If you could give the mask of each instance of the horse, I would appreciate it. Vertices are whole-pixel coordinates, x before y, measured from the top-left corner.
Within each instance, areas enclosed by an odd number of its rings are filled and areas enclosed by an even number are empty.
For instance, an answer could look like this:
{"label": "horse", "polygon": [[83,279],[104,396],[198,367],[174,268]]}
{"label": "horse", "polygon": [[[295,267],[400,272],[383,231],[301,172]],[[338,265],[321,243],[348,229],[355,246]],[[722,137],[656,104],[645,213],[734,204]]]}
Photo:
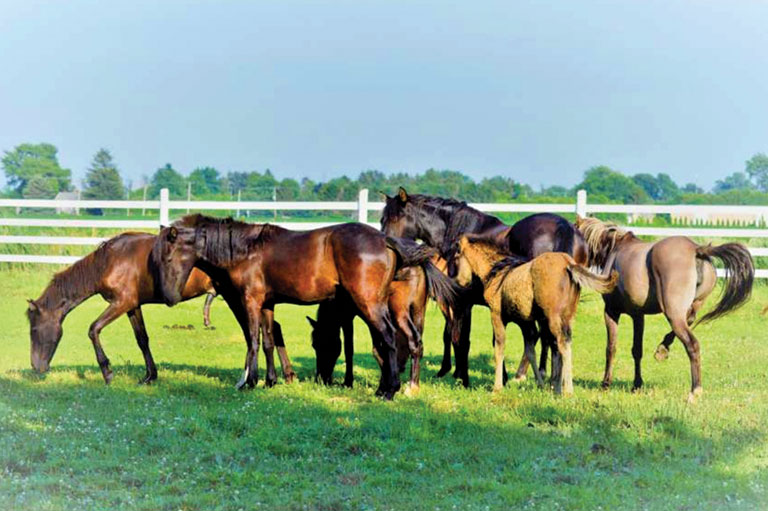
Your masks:
{"label": "horse", "polygon": [[702,392],[699,342],[693,333],[697,314],[716,285],[716,272],[711,258],[719,258],[726,270],[726,281],[722,296],[714,308],[700,319],[698,323],[713,320],[737,309],[749,299],[754,279],[754,265],[748,249],[740,243],[728,243],[717,246],[698,244],[686,237],[680,236],[669,237],[653,242],[646,242],[614,224],[593,218],[577,219],[577,228],[582,232],[589,247],[590,265],[601,269],[605,272],[616,270],[619,274],[619,283],[613,293],[603,296],[605,306],[604,313],[607,335],[606,362],[603,387],[608,388],[613,381],[613,364],[616,348],[618,324],[621,314],[627,314],[632,318],[634,331],[632,352],[635,368],[633,391],[642,388],[641,363],[643,352],[644,315],[663,313],[672,329],[658,348],[661,359],[676,336],[684,345],[691,364],[691,390],[688,396],[688,402],[694,402]]}
{"label": "horse", "polygon": [[[385,195],[385,205],[381,218],[381,229],[388,235],[422,240],[425,244],[437,248],[441,257],[449,262],[449,275],[455,275],[454,255],[461,235],[472,234],[490,240],[501,249],[529,259],[548,251],[569,253],[580,264],[587,264],[587,247],[580,232],[563,217],[548,213],[530,215],[509,227],[497,218],[483,213],[458,200],[417,194],[409,194],[401,186],[395,198]],[[469,386],[468,359],[470,342],[471,310],[472,305],[484,305],[481,285],[476,284],[462,293],[461,300],[466,304],[462,314],[457,314],[452,320],[447,317],[443,335],[444,350],[441,368],[436,376],[441,377],[451,370],[451,356],[452,332],[459,332],[456,342],[456,369],[454,376],[461,379],[464,386]],[[528,359],[523,355],[516,374],[518,380],[524,379],[528,368]],[[546,363],[546,351],[543,346],[540,369],[544,371]]]}
{"label": "horse", "polygon": [[[258,380],[257,352],[263,311],[272,311],[277,303],[313,304],[339,297],[351,300],[370,329],[374,347],[384,358],[381,381],[376,393],[390,400],[400,387],[397,371],[394,329],[387,302],[389,286],[398,268],[421,264],[430,257],[429,248],[416,245],[407,247],[389,243],[384,234],[364,224],[348,223],[306,231],[293,231],[270,224],[248,224],[228,218],[219,219],[197,214],[187,216],[160,231],[151,254],[158,270],[163,298],[166,304],[173,305],[182,299],[183,284],[195,266],[209,275],[240,323],[247,345],[244,373],[236,388],[254,387]],[[274,384],[275,378],[271,329],[267,328],[264,335],[267,357],[267,385]]]}
{"label": "horse", "polygon": [[[106,326],[123,314],[127,314],[139,346],[145,359],[146,373],[140,383],[149,383],[157,379],[157,370],[149,346],[149,340],[144,323],[141,305],[151,303],[162,303],[150,265],[149,255],[156,237],[150,234],[129,232],[121,234],[104,242],[95,250],[64,270],[56,274],[37,300],[29,299],[27,313],[30,324],[31,352],[31,366],[39,372],[47,372],[63,333],[62,324],[66,316],[77,306],[91,296],[99,293],[110,305],[90,326],[88,335],[92,342],[104,380],[109,385],[113,376],[108,360],[100,344],[99,335]],[[210,324],[210,306],[216,293],[209,278],[200,270],[190,274],[183,291],[183,299],[187,300],[208,293],[203,314],[206,327]]]}
{"label": "horse", "polygon": [[[400,268],[390,285],[388,302],[390,311],[396,326],[396,341],[398,368],[399,373],[404,372],[409,354],[411,359],[411,366],[409,392],[414,393],[418,392],[420,380],[420,360],[423,354],[422,336],[428,296],[433,298],[443,310],[450,311],[455,305],[455,301],[458,291],[455,284],[430,260],[419,266]],[[316,378],[320,377],[325,384],[331,384],[333,369],[341,352],[340,328],[344,334],[345,372],[344,385],[350,388],[353,384],[353,360],[354,348],[352,323],[357,311],[348,303],[338,300],[321,303],[317,313],[317,319],[306,316],[312,328],[312,345],[316,352],[317,366]],[[374,350],[373,354],[380,366],[384,364],[378,353]]]}
{"label": "horse", "polygon": [[465,235],[460,238],[456,256],[458,269],[456,280],[460,285],[470,286],[476,276],[483,284],[483,297],[490,310],[495,342],[495,372],[494,391],[503,388],[503,375],[506,326],[508,322],[515,322],[522,331],[525,347],[525,355],[531,364],[538,383],[543,386],[543,375],[535,366],[535,344],[538,336],[535,322],[540,324],[541,336],[554,345],[552,377],[556,393],[573,394],[571,344],[572,336],[571,323],[577,309],[581,286],[586,286],[602,294],[610,293],[616,285],[617,277],[615,272],[608,276],[600,276],[592,273],[576,262],[570,255],[560,252],[547,252],[530,260],[503,252],[491,241]]}

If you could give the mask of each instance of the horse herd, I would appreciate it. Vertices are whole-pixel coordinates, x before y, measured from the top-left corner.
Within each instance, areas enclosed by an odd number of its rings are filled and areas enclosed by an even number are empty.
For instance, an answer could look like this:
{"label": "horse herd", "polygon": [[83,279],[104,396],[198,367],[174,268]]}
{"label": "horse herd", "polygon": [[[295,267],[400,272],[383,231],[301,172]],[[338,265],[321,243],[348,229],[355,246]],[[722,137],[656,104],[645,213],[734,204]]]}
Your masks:
{"label": "horse herd", "polygon": [[[273,308],[279,303],[319,304],[316,318],[310,318],[318,378],[329,384],[343,345],[346,365],[344,385],[353,385],[353,319],[360,316],[370,329],[374,354],[382,370],[377,394],[390,400],[400,388],[400,375],[411,358],[410,390],[418,390],[425,310],[429,296],[436,300],[445,318],[443,362],[438,377],[452,370],[451,350],[455,355],[455,376],[467,387],[472,305],[490,307],[495,358],[494,389],[500,389],[507,380],[504,358],[506,325],[513,321],[521,329],[525,349],[514,378],[524,380],[530,367],[538,383],[544,386],[548,357],[551,352],[551,381],[556,393],[572,393],[571,323],[584,285],[603,295],[607,339],[604,388],[611,385],[619,319],[623,313],[633,318],[634,389],[641,387],[644,315],[663,313],[672,328],[655,352],[663,360],[676,337],[683,344],[691,362],[691,402],[702,392],[699,342],[692,331],[698,312],[717,282],[713,258],[721,260],[727,277],[719,303],[699,321],[718,318],[748,301],[754,278],[754,264],[747,249],[738,242],[706,247],[679,235],[648,243],[613,224],[592,218],[578,218],[575,224],[551,213],[533,214],[511,226],[453,199],[411,194],[401,188],[394,197],[387,196],[379,231],[358,222],[299,232],[268,224],[253,224],[189,214],[157,234],[123,233],[103,243],[98,249],[56,275],[37,300],[29,300],[32,368],[47,372],[62,335],[62,322],[69,312],[89,297],[99,293],[109,304],[88,330],[106,384],[114,377],[99,338],[102,328],[127,313],[146,364],[145,384],[158,378],[140,306],[146,303],[174,304],[207,293],[205,320],[214,294],[222,295],[242,329],[247,347],[244,372],[237,388],[254,387],[258,380],[258,352],[262,341],[266,362],[266,386],[276,383],[275,347],[286,383],[296,379]],[[541,358],[536,361],[535,345],[541,339]]]}

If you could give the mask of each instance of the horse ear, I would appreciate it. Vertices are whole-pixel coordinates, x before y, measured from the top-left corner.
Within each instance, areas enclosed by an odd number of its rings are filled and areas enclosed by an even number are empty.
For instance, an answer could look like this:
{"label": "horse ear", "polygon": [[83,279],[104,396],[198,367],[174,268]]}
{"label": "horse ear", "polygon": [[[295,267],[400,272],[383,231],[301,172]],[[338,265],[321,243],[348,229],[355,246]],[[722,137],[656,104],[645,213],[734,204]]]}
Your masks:
{"label": "horse ear", "polygon": [[308,316],[306,316],[306,318],[312,327],[313,329],[317,327],[317,321],[314,319]]}
{"label": "horse ear", "polygon": [[398,191],[398,199],[403,203],[407,202],[408,199],[408,195],[405,189],[401,186]]}
{"label": "horse ear", "polygon": [[385,193],[386,192],[380,190],[379,193],[384,199],[389,200],[393,198],[391,197]]}
{"label": "horse ear", "polygon": [[172,243],[175,241],[178,235],[178,232],[176,228],[176,227],[171,226],[169,230],[167,237],[167,240]]}
{"label": "horse ear", "polygon": [[35,311],[39,310],[38,306],[33,299],[27,299],[28,303],[28,309],[31,311]]}

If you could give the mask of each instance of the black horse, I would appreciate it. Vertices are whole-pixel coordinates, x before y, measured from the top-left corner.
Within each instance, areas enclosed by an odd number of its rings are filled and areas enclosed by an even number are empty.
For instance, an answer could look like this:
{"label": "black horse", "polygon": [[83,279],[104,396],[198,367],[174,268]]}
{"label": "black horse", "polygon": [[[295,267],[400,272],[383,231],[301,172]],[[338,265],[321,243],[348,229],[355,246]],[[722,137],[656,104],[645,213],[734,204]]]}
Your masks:
{"label": "black horse", "polygon": [[[417,194],[410,195],[401,186],[395,198],[387,196],[381,219],[382,229],[387,235],[421,240],[425,243],[438,249],[441,257],[448,261],[449,276],[455,273],[454,257],[461,236],[470,233],[491,241],[501,249],[522,257],[531,259],[545,252],[564,252],[569,254],[581,265],[587,264],[587,246],[581,233],[566,219],[558,215],[547,213],[534,214],[519,221],[510,227],[493,216],[485,214],[458,200]],[[443,336],[444,344],[444,356],[438,376],[443,376],[451,370],[451,344],[455,338],[456,369],[454,376],[461,379],[465,386],[469,386],[468,361],[470,343],[471,309],[473,305],[485,305],[482,295],[482,284],[476,283],[461,299],[465,306],[457,308],[454,319],[447,318]],[[528,368],[528,360],[523,356],[517,372],[518,379],[524,377]],[[542,364],[546,365],[546,351],[542,348]]]}

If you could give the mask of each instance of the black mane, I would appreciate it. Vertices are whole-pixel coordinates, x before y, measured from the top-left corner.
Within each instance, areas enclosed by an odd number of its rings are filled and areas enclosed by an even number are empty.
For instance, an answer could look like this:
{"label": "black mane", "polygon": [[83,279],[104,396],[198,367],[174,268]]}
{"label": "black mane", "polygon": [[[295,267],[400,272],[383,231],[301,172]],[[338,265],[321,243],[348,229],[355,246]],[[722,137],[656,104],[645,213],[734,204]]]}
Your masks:
{"label": "black mane", "polygon": [[[471,207],[465,202],[450,198],[446,198],[417,194],[410,194],[406,201],[416,210],[418,217],[416,221],[423,229],[433,233],[438,233],[442,230],[442,239],[434,241],[443,258],[449,259],[454,255],[460,237],[465,234],[476,233],[502,225],[501,221],[495,217],[481,212]],[[399,217],[404,214],[405,205],[396,198],[388,200],[387,204],[382,213],[382,223],[386,223]],[[441,225],[436,225],[435,218],[440,219]]]}
{"label": "black mane", "polygon": [[277,234],[287,230],[271,224],[251,224],[239,221],[230,217],[222,218],[210,217],[199,213],[185,216],[171,225],[177,228],[194,229],[195,240],[202,240],[200,257],[216,265],[224,265],[238,262],[248,257],[251,251],[262,246]]}

